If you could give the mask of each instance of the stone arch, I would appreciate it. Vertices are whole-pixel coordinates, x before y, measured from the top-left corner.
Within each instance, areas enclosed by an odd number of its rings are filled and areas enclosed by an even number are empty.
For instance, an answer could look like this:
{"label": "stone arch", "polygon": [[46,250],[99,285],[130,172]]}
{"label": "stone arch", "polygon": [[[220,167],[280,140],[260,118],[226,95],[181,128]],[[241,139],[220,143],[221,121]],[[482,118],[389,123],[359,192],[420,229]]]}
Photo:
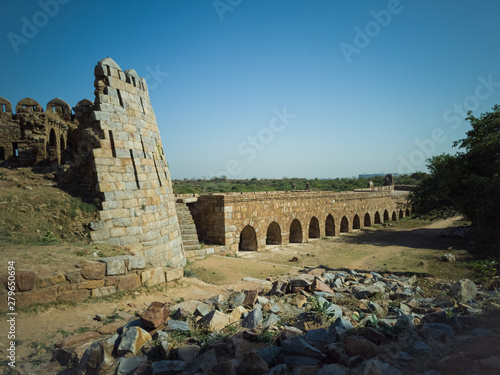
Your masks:
{"label": "stone arch", "polygon": [[404,214],[403,210],[399,210],[399,219],[400,219],[404,218]]}
{"label": "stone arch", "polygon": [[330,214],[329,214],[326,219],[325,226],[325,235],[328,236],[335,236],[335,222],[333,216]]}
{"label": "stone arch", "polygon": [[291,224],[290,227],[289,242],[292,243],[301,243],[302,241],[303,236],[302,231],[302,227],[300,222],[298,219],[294,219]]}
{"label": "stone arch", "polygon": [[353,219],[353,229],[359,229],[361,228],[360,223],[360,219],[358,215],[359,214],[355,214],[354,218]]}
{"label": "stone arch", "polygon": [[245,226],[247,227],[244,227],[240,234],[239,250],[242,251],[257,251],[257,240],[256,233],[253,227],[249,225]]}
{"label": "stone arch", "polygon": [[378,211],[376,211],[374,217],[374,223],[376,224],[380,224],[381,222],[381,220],[380,215]]}
{"label": "stone arch", "polygon": [[317,218],[313,216],[310,221],[309,226],[309,238],[319,238],[320,236],[320,231],[319,222]]}
{"label": "stone arch", "polygon": [[282,239],[280,226],[274,221],[268,226],[266,237],[266,245],[278,245],[282,244]]}
{"label": "stone arch", "polygon": [[25,98],[23,99],[17,103],[16,108],[16,113],[20,113],[33,112],[41,113],[43,112],[43,108],[42,107],[39,103],[34,100],[30,98]]}
{"label": "stone arch", "polygon": [[364,217],[364,227],[370,227],[372,225],[371,222],[371,218],[369,213],[366,213]]}
{"label": "stone arch", "polygon": [[406,209],[406,216],[407,218],[410,214],[410,210],[408,209]]}
{"label": "stone arch", "polygon": [[392,221],[396,221],[397,219],[397,215],[395,211],[393,211],[392,216]]}
{"label": "stone arch", "polygon": [[341,220],[340,227],[340,231],[341,233],[345,233],[349,232],[349,225],[348,220],[346,216],[343,216]]}
{"label": "stone arch", "polygon": [[384,223],[385,222],[389,221],[389,214],[387,210],[384,210],[383,219]]}
{"label": "stone arch", "polygon": [[9,100],[6,99],[2,97],[0,97],[0,113],[12,113],[12,106]]}

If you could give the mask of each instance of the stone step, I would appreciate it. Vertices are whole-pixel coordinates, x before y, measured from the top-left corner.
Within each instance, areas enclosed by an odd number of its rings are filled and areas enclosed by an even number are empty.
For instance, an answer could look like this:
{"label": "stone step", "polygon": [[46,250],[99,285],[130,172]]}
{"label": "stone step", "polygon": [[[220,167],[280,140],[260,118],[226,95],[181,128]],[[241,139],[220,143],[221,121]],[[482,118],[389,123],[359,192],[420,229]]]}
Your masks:
{"label": "stone step", "polygon": [[199,246],[199,241],[195,240],[184,240],[183,238],[183,242],[184,246],[194,245]]}
{"label": "stone step", "polygon": [[192,235],[197,236],[197,232],[196,228],[192,228],[194,229],[181,229],[181,234],[183,237],[188,235]]}
{"label": "stone step", "polygon": [[199,250],[200,249],[200,245],[184,245],[184,250],[187,251]]}

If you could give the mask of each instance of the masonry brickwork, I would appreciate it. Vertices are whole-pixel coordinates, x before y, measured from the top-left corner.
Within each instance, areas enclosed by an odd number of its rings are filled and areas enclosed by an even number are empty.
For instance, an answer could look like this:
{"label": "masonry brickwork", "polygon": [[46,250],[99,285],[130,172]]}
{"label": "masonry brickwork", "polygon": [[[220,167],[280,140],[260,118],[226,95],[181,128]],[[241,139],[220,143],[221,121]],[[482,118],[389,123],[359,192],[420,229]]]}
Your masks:
{"label": "masonry brickwork", "polygon": [[70,105],[58,98],[54,99],[47,103],[46,110],[37,102],[30,98],[23,99],[16,104],[15,113],[9,100],[0,97],[0,165],[18,167],[55,163],[63,164],[70,158],[76,139],[77,122],[71,112]]}
{"label": "masonry brickwork", "polygon": [[224,245],[232,251],[245,250],[263,250],[270,244],[287,244],[291,242],[303,242],[310,238],[317,238],[336,235],[380,223],[405,217],[412,211],[407,205],[406,192],[395,191],[391,186],[383,190],[356,192],[318,192],[314,191],[235,193],[200,196],[197,201],[189,204],[198,230],[199,239],[205,242]]}
{"label": "masonry brickwork", "polygon": [[148,263],[155,265],[184,265],[186,261],[184,255],[169,172],[155,116],[150,101],[146,82],[133,69],[124,71],[109,57],[100,61],[95,68],[95,78],[96,98],[86,129],[87,138],[93,138],[92,157],[96,175],[96,190],[101,194],[102,206],[100,213],[100,221],[92,224],[91,238],[96,242],[105,242],[128,247],[134,254],[145,256]]}

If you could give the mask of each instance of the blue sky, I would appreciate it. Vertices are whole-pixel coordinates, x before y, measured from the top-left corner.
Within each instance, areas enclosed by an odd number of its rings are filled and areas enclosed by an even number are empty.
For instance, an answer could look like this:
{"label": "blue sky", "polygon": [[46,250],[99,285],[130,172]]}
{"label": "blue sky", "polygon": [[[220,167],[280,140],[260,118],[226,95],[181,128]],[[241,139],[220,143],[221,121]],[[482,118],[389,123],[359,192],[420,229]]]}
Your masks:
{"label": "blue sky", "polygon": [[496,0],[469,1],[461,0],[419,0],[361,1],[337,0],[207,0],[107,1],[43,0],[39,1],[7,1],[0,15],[0,95],[15,103],[25,97],[31,97],[43,105],[58,96],[73,106],[83,98],[94,100],[93,68],[100,59],[110,56],[124,69],[133,68],[146,79],[173,179],[226,175],[231,178],[316,177],[321,178],[355,176],[364,172],[407,172],[425,169],[425,158],[445,152],[454,152],[452,142],[463,137],[468,128],[464,113],[471,108],[476,116],[500,103],[500,3]]}

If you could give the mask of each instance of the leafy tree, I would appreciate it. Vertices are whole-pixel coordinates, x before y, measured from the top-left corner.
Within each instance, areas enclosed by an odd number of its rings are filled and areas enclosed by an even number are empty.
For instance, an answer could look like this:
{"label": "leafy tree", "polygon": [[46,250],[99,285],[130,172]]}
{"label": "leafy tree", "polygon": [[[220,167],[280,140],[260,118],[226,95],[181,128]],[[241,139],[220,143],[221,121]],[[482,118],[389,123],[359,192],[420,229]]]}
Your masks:
{"label": "leafy tree", "polygon": [[442,155],[429,159],[430,176],[425,177],[409,197],[417,212],[424,213],[434,210],[441,210],[454,209],[460,212],[471,221],[480,242],[482,252],[492,249],[500,243],[500,217],[499,213],[500,201],[500,106],[495,105],[491,111],[476,117],[469,111],[467,119],[473,128],[468,131],[465,138],[455,142],[453,147],[457,147],[461,150],[455,155]]}

